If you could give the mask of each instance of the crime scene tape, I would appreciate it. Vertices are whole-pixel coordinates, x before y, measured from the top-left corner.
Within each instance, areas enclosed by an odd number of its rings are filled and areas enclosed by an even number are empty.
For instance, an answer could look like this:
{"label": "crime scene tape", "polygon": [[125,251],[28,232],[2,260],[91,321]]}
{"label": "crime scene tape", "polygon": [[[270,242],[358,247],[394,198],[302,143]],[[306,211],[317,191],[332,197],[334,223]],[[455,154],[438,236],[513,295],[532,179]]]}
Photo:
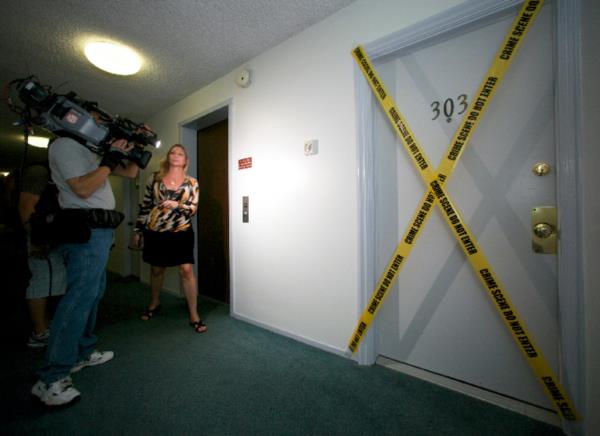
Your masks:
{"label": "crime scene tape", "polygon": [[[503,78],[535,16],[536,10],[528,10],[532,5],[525,3],[513,22],[478,90],[469,106],[461,123],[453,137],[438,170],[438,178],[443,184],[452,173],[467,144],[479,123],[484,112]],[[378,282],[371,301],[365,310],[349,343],[349,349],[354,353],[362,340],[388,290],[400,269],[403,261],[409,253],[429,217],[432,202],[430,197],[434,194],[430,191],[424,194],[409,225],[384,273]],[[373,74],[362,48],[358,46],[352,54],[364,73],[363,62],[369,68],[367,74]],[[385,90],[378,88],[378,80],[373,83],[369,81],[370,75],[368,81],[377,96],[384,98]],[[393,113],[393,120],[397,119],[397,113]]]}
{"label": "crime scene tape", "polygon": [[355,351],[402,266],[422,229],[436,200],[444,218],[450,227],[479,279],[482,283],[509,331],[561,416],[568,420],[578,419],[577,413],[547,362],[535,345],[532,338],[488,262],[473,235],[443,187],[444,183],[452,173],[497,86],[503,77],[519,46],[520,41],[524,37],[544,1],[529,0],[524,3],[489,70],[450,144],[436,176],[405,120],[391,98],[364,51],[360,46],[353,51],[353,55],[379,102],[402,141],[414,164],[431,191],[426,192],[401,241],[377,284],[371,300],[361,317],[348,345],[351,352]]}

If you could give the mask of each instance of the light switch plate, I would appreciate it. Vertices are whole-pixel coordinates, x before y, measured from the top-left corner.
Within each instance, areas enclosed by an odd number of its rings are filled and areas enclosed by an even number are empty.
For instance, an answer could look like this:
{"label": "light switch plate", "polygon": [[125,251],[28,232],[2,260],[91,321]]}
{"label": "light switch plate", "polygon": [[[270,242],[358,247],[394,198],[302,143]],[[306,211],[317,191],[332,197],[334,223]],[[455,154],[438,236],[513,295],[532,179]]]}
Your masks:
{"label": "light switch plate", "polygon": [[244,223],[248,223],[249,221],[249,196],[243,196],[242,199],[242,222]]}
{"label": "light switch plate", "polygon": [[304,146],[304,153],[306,156],[313,155],[318,153],[318,140],[314,139],[310,140],[305,141]]}

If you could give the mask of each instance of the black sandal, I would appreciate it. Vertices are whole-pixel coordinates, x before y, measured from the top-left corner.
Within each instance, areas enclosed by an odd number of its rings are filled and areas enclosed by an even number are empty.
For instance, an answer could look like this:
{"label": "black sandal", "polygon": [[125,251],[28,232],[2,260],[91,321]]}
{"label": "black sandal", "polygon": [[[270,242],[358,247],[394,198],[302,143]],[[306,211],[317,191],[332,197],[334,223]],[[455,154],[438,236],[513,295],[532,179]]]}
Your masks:
{"label": "black sandal", "polygon": [[147,321],[151,319],[155,316],[159,314],[161,307],[160,303],[158,306],[157,306],[153,309],[147,309],[142,313],[141,318],[142,320]]}
{"label": "black sandal", "polygon": [[196,322],[190,322],[189,325],[193,327],[196,333],[203,333],[207,331],[207,327],[205,323],[201,320],[200,320]]}

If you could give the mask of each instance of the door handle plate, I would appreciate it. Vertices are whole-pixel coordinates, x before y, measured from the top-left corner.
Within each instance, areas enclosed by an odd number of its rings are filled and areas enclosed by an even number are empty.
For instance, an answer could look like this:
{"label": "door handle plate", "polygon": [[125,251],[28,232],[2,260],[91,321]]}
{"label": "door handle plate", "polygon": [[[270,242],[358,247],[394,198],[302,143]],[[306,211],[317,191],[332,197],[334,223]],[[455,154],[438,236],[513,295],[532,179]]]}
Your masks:
{"label": "door handle plate", "polygon": [[531,216],[531,224],[532,248],[535,253],[542,254],[556,254],[557,250],[558,233],[557,226],[557,212],[555,206],[540,206],[532,208]]}

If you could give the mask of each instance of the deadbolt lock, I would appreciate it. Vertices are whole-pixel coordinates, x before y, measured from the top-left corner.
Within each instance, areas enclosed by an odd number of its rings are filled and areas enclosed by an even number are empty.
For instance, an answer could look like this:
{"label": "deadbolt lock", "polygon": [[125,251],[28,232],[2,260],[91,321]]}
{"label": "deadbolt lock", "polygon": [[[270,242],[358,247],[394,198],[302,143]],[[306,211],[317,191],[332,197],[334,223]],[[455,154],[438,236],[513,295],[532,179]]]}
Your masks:
{"label": "deadbolt lock", "polygon": [[544,254],[555,254],[557,251],[557,219],[556,208],[552,206],[553,207],[536,207],[532,209],[531,221],[532,225],[532,247],[534,252]]}

